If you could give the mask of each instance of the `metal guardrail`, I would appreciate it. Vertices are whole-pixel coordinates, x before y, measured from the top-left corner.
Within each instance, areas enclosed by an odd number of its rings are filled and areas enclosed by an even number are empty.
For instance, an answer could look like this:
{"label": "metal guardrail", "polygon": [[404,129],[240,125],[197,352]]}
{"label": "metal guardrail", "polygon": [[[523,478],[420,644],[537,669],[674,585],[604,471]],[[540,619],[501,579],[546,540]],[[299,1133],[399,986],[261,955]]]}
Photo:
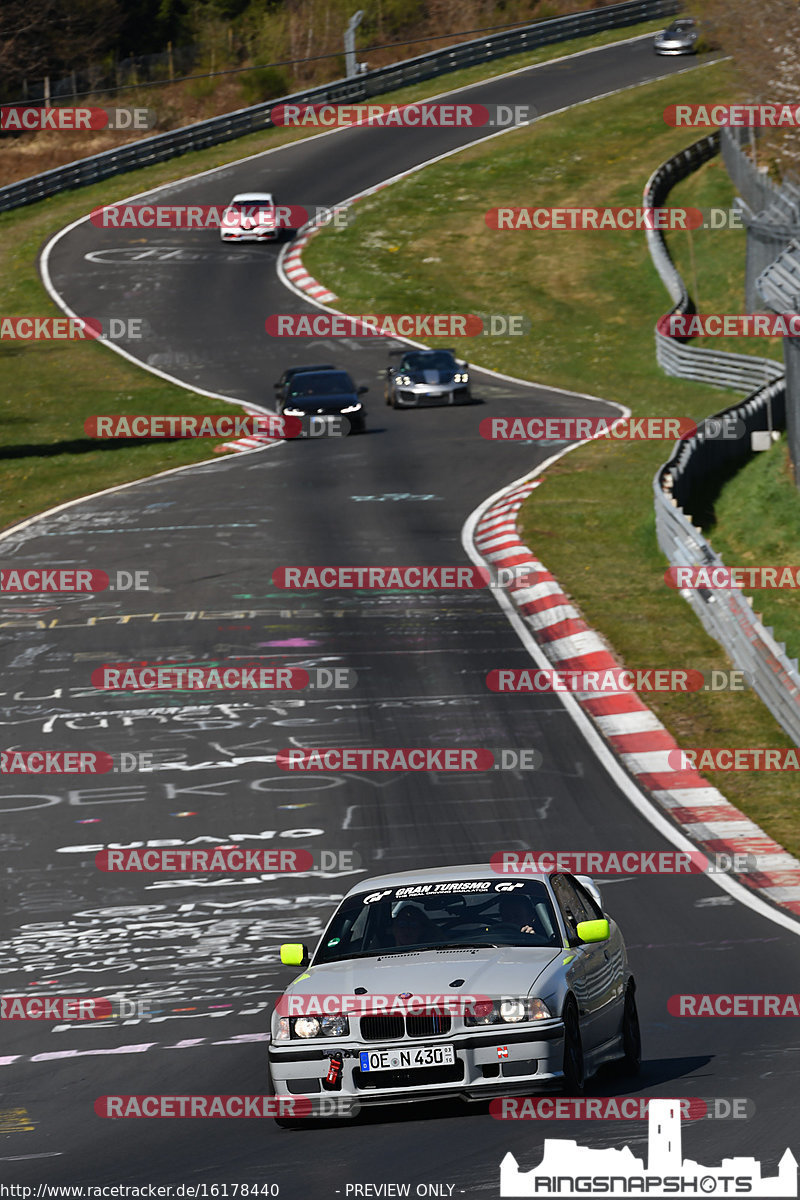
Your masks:
{"label": "metal guardrail", "polygon": [[[752,432],[785,427],[785,381],[781,375],[751,395],[700,423],[695,437],[676,443],[670,458],[657,472],[653,483],[657,542],[671,566],[719,566],[723,561],[690,518],[699,487],[716,474],[745,463],[750,457]],[[772,629],[765,627],[740,589],[686,589],[681,592],[711,636],[719,642],[788,735],[800,746],[800,673],[797,660],[790,659],[783,644],[776,641]],[[645,203],[661,204],[673,183],[689,174],[717,152],[719,139],[716,135],[696,144],[658,169],[645,188]],[[675,304],[674,312],[694,311],[685,285],[670,256],[662,234],[648,231],[648,242],[653,261]],[[698,355],[704,355],[703,370],[712,371],[719,362],[720,379],[706,379],[729,387],[739,367],[724,360],[746,358],[681,346],[684,355],[694,349],[694,357],[674,360],[677,366],[687,363],[689,369],[670,372],[695,379],[704,377],[697,371]],[[708,422],[726,416],[738,419],[744,427],[744,436],[725,441],[708,435]]]}
{"label": "metal guardrail", "polygon": [[[756,280],[756,289],[759,296],[776,313],[800,313],[800,238],[790,241]],[[786,428],[790,457],[793,467],[795,483],[800,484],[800,337],[784,337],[783,342],[783,354],[786,388]]]}
{"label": "metal guardrail", "polygon": [[[668,375],[685,378],[715,386],[743,390],[752,390],[783,376],[783,370],[779,364],[770,359],[687,345],[683,339],[666,336],[657,326],[655,335],[657,361]],[[712,134],[698,141],[657,168],[645,186],[643,202],[646,207],[659,207],[675,184],[720,152],[720,134]],[[646,231],[648,246],[654,263],[674,303],[668,315],[693,313],[695,309],[685,284],[672,259],[662,231],[653,229]]]}
{"label": "metal guardrail", "polygon": [[330,83],[127,144],[0,188],[0,212],[14,209],[69,189],[90,185],[104,179],[271,127],[270,111],[278,104],[303,103],[361,102],[381,94],[467,67],[554,43],[673,14],[679,10],[678,0],[628,0],[628,2],[537,22],[530,25],[452,46],[365,73],[355,78]]}
{"label": "metal guardrail", "polygon": [[780,187],[771,181],[766,173],[759,171],[751,158],[744,154],[742,148],[746,141],[754,144],[756,130],[733,126],[720,129],[720,148],[726,169],[739,194],[753,212],[759,212],[769,207],[771,203],[780,197]]}

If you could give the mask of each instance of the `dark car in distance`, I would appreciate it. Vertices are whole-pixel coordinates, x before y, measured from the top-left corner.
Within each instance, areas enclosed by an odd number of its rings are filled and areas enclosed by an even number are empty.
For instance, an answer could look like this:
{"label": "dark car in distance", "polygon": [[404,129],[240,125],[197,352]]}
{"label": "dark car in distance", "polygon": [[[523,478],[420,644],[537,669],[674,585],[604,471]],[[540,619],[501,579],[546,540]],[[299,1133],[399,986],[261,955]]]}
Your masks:
{"label": "dark car in distance", "polygon": [[276,410],[281,415],[302,417],[321,416],[343,416],[347,418],[350,432],[363,432],[366,424],[366,413],[360,397],[369,390],[365,385],[357,386],[347,372],[329,365],[289,368],[275,385],[276,395]]}

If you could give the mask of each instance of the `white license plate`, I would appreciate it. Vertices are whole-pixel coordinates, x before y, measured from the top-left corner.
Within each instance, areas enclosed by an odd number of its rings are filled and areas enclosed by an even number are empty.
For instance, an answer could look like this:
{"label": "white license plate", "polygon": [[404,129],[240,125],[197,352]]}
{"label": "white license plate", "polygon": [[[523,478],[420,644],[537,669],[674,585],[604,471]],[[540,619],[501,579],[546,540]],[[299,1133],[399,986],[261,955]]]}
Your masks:
{"label": "white license plate", "polygon": [[455,1051],[453,1045],[438,1045],[436,1046],[417,1046],[388,1050],[360,1052],[360,1068],[362,1072],[401,1069],[417,1069],[455,1064]]}

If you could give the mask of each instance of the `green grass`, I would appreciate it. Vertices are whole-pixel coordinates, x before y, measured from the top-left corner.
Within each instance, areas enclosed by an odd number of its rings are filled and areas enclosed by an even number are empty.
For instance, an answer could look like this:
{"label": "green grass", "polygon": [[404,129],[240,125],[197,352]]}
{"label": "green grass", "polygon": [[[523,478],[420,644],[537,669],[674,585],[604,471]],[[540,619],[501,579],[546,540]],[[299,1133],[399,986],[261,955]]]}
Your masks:
{"label": "green grass", "polygon": [[[0,349],[5,385],[0,414],[0,528],[61,502],[162,470],[207,459],[217,443],[209,439],[139,444],[88,441],[82,432],[85,418],[96,413],[198,413],[231,412],[231,405],[205,400],[191,391],[164,382],[95,343],[64,342],[2,343]],[[35,265],[40,248],[54,232],[93,209],[162,184],[312,135],[314,130],[271,129],[204,151],[190,154],[0,215],[0,313],[11,315],[60,315],[41,284]],[[377,98],[381,101],[413,101],[528,65],[658,28],[661,22],[650,22],[620,30],[613,30],[457,72]]]}
{"label": "green grass", "polygon": [[[726,565],[800,565],[800,497],[793,479],[785,435],[770,451],[758,453],[722,488],[714,506],[714,517],[707,531]],[[755,592],[745,589],[766,625],[773,627],[775,637],[786,644],[789,656],[796,658],[800,655],[800,613],[795,592],[786,590],[760,590]]]}
{"label": "green grass", "polygon": [[[690,142],[686,132],[666,127],[659,114],[666,105],[684,100],[690,87],[693,103],[715,103],[734,94],[728,66],[721,62],[686,77],[658,82],[555,116],[439,163],[359,203],[351,227],[323,233],[311,242],[303,258],[312,274],[338,294],[341,309],[359,312],[485,312],[489,295],[493,312],[525,313],[534,332],[526,338],[464,339],[454,344],[475,363],[534,380],[594,394],[625,404],[638,416],[702,416],[733,402],[736,394],[664,376],[655,362],[653,325],[670,301],[651,263],[642,233],[496,232],[483,221],[487,204],[581,206],[639,204],[644,182],[658,164]],[[727,660],[682,599],[662,582],[666,564],[655,539],[651,480],[669,448],[664,443],[592,444],[568,455],[552,468],[522,511],[522,530],[527,541],[625,663],[633,667],[725,668]],[[648,701],[683,746],[789,746],[769,712],[753,693],[648,696]],[[800,801],[790,775],[717,772],[709,780],[793,852],[800,852]],[[739,311],[743,296],[744,233],[736,231],[695,231],[692,235],[698,288],[703,311]],[[675,189],[669,203],[729,207],[734,191],[718,158]],[[691,282],[689,234],[669,235],[677,264]],[[765,353],[764,340],[738,341],[727,349]]]}

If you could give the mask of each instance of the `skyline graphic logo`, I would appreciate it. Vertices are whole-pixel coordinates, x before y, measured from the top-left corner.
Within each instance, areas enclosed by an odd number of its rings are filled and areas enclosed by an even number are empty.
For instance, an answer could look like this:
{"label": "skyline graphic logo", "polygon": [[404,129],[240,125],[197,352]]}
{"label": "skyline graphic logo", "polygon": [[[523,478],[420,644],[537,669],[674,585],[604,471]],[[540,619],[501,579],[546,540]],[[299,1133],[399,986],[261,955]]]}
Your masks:
{"label": "skyline graphic logo", "polygon": [[724,1158],[718,1167],[707,1167],[682,1156],[681,1121],[681,1101],[676,1098],[650,1101],[648,1119],[648,1162],[634,1156],[629,1147],[597,1149],[579,1146],[575,1140],[545,1138],[541,1163],[530,1171],[521,1172],[514,1156],[507,1152],[500,1165],[500,1197],[519,1197],[560,1198],[593,1195],[616,1196],[645,1195],[652,1197],[715,1195],[719,1196],[798,1197],[797,1159],[788,1147],[780,1160],[777,1176],[763,1178],[760,1160],[750,1157]]}

